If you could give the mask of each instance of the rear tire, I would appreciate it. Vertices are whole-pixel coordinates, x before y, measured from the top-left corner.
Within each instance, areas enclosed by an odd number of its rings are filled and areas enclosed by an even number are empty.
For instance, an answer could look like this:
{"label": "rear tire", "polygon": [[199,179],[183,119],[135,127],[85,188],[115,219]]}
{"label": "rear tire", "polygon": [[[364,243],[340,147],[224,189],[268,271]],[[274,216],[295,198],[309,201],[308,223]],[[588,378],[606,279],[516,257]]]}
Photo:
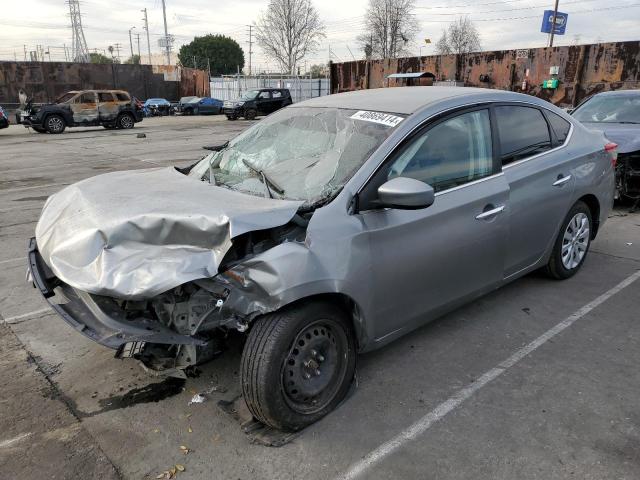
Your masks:
{"label": "rear tire", "polygon": [[347,316],[340,308],[324,302],[312,301],[289,307],[257,319],[249,334],[243,351],[241,363],[241,387],[246,404],[254,417],[266,425],[282,430],[297,431],[315,422],[333,410],[347,394],[355,373],[356,359],[356,343]]}
{"label": "rear tire", "polygon": [[45,127],[46,131],[52,134],[59,134],[63,133],[66,128],[66,124],[62,116],[56,114],[52,114],[47,117],[45,121]]}
{"label": "rear tire", "polygon": [[547,274],[553,278],[561,280],[567,279],[573,276],[581,267],[587,255],[591,240],[591,235],[593,227],[593,222],[590,209],[584,202],[578,201],[571,209],[565,218],[555,243],[551,256],[545,269]]}
{"label": "rear tire", "polygon": [[123,129],[129,129],[133,128],[135,124],[135,121],[134,116],[128,113],[123,113],[118,117],[117,122],[117,127]]}

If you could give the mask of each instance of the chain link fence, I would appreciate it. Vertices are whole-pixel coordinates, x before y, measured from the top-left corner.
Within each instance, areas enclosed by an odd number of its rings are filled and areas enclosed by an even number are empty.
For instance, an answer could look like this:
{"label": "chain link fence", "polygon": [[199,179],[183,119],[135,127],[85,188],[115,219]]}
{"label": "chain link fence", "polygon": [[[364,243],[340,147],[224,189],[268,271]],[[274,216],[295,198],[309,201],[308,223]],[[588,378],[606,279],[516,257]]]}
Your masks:
{"label": "chain link fence", "polygon": [[277,76],[272,74],[261,76],[231,75],[225,75],[217,77],[211,77],[210,84],[211,97],[224,101],[238,98],[248,91],[264,88],[284,88],[289,89],[292,99],[294,103],[308,99],[330,94],[329,78],[314,78],[299,76],[287,76],[281,75]]}

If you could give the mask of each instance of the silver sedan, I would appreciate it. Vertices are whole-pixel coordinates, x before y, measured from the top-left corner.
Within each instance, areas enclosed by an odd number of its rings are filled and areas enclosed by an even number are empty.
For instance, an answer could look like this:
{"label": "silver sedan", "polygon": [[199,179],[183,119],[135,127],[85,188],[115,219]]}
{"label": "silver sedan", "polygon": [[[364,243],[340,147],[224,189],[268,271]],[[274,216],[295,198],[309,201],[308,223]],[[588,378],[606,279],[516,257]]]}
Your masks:
{"label": "silver sedan", "polygon": [[247,334],[241,365],[241,386],[248,408],[262,423],[285,430],[298,430],[327,414],[344,398],[354,377],[357,352],[372,350],[453,309],[536,269],[545,269],[552,278],[566,279],[576,274],[585,260],[590,244],[605,221],[613,202],[616,146],[544,100],[505,91],[438,87],[409,87],[360,91],[312,99],[280,110],[224,144],[207,147],[214,151],[186,169],[165,168],[109,173],[67,187],[47,200],[28,251],[32,280],[62,318],[88,337],[117,351],[118,358],[133,356],[151,368],[175,375],[210,359],[231,329]]}

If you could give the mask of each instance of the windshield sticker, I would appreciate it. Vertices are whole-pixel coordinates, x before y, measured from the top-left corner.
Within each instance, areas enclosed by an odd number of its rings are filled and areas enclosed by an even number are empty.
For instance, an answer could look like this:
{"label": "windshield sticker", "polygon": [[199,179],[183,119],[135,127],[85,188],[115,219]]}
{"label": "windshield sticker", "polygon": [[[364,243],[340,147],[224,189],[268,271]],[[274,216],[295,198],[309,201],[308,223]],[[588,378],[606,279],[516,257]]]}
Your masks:
{"label": "windshield sticker", "polygon": [[365,121],[381,124],[391,127],[395,127],[404,119],[401,117],[381,112],[367,111],[358,111],[349,118],[353,119]]}

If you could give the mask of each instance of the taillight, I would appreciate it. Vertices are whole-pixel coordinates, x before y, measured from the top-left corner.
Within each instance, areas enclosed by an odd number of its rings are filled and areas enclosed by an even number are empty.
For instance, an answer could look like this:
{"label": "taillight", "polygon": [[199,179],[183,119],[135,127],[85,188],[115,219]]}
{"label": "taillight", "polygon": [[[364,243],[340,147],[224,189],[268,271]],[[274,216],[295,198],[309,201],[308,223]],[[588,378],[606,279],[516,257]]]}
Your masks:
{"label": "taillight", "polygon": [[610,155],[611,161],[612,166],[615,168],[617,161],[618,152],[617,151],[618,146],[616,143],[608,142],[604,147],[605,152],[606,152]]}

